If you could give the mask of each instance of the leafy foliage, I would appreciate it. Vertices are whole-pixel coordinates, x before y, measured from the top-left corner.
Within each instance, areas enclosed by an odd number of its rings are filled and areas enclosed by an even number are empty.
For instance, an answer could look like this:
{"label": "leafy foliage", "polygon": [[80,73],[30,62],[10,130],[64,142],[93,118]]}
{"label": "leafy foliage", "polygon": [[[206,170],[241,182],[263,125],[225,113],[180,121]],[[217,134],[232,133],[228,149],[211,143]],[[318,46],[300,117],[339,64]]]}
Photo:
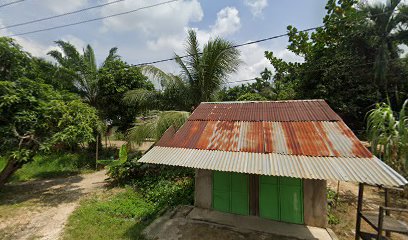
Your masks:
{"label": "leafy foliage", "polygon": [[124,104],[123,98],[126,92],[134,89],[138,89],[148,91],[153,91],[154,87],[152,83],[148,81],[146,76],[144,76],[140,69],[136,67],[132,67],[120,59],[115,59],[104,63],[102,67],[98,69],[98,85],[99,97],[97,106],[103,119],[112,126],[117,126],[120,131],[124,131],[129,128],[136,117],[144,108],[141,106]]}
{"label": "leafy foliage", "polygon": [[408,115],[408,98],[404,103],[399,113],[395,114],[391,107],[387,104],[383,103],[377,104],[375,109],[371,110],[368,114],[367,121],[367,130],[372,152],[384,160],[388,164],[403,174],[408,175]]}
{"label": "leafy foliage", "polygon": [[71,95],[62,94],[54,90],[51,86],[25,78],[21,78],[14,81],[0,81],[0,133],[3,139],[0,145],[0,152],[6,157],[8,162],[6,167],[0,174],[0,183],[4,183],[7,178],[24,164],[33,160],[33,158],[39,150],[47,150],[51,147],[59,144],[63,144],[73,148],[79,143],[88,143],[94,141],[94,133],[99,122],[95,109],[81,102]]}
{"label": "leafy foliage", "polygon": [[[405,79],[407,65],[399,57],[396,46],[403,41],[389,36],[387,42],[393,45],[386,48],[388,58],[379,62],[388,61],[386,70],[394,75],[388,74],[386,83],[379,81],[375,70],[377,67],[376,62],[380,53],[379,47],[384,35],[403,34],[406,30],[406,20],[398,16],[398,11],[394,11],[390,7],[377,14],[367,11],[365,7],[353,0],[343,0],[337,1],[329,0],[326,6],[327,14],[323,19],[324,27],[318,29],[311,34],[299,31],[293,26],[288,26],[289,41],[288,50],[305,59],[303,63],[286,62],[278,58],[271,52],[266,52],[265,55],[275,69],[274,82],[284,88],[293,89],[294,98],[305,99],[314,99],[319,98],[327,100],[332,107],[339,113],[353,129],[363,129],[362,123],[365,114],[375,102],[382,101],[388,94],[392,103],[396,103],[406,95],[408,88]],[[386,29],[387,22],[396,21],[402,26],[398,30],[389,24],[390,29]]]}
{"label": "leafy foliage", "polygon": [[176,129],[180,128],[184,124],[188,117],[189,117],[190,113],[186,112],[176,111],[166,111],[162,112],[158,111],[151,111],[148,115],[137,120],[136,124],[133,128],[129,129],[127,137],[129,141],[139,144],[148,139],[156,141],[160,139],[160,138],[168,128],[172,126]]}

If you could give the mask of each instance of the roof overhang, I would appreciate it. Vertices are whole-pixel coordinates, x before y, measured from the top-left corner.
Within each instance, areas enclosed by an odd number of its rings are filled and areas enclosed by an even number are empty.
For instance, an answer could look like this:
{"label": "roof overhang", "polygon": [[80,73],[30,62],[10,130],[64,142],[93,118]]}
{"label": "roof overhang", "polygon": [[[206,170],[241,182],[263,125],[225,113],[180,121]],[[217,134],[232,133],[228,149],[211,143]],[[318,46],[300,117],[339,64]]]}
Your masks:
{"label": "roof overhang", "polygon": [[320,157],[289,155],[274,153],[265,154],[263,153],[239,152],[233,152],[223,151],[165,147],[155,146],[140,159],[139,162],[177,166],[193,168],[263,175],[282,176],[309,179],[334,180],[355,182],[392,187],[398,187],[408,184],[407,180],[390,167],[376,157],[366,158],[340,157]]}

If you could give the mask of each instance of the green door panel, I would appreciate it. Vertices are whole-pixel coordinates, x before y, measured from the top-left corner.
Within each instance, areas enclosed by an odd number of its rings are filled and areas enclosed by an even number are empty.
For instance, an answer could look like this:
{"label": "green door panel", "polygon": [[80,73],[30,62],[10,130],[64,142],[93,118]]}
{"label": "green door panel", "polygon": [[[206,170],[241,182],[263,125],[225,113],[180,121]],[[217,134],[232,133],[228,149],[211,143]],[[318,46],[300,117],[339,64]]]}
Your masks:
{"label": "green door panel", "polygon": [[260,176],[259,183],[259,213],[261,217],[274,220],[280,220],[279,193],[278,177],[272,176]]}
{"label": "green door panel", "polygon": [[300,179],[288,178],[280,178],[280,187],[279,185],[280,192],[280,205],[281,221],[292,223],[303,224],[303,191],[302,182]]}
{"label": "green door panel", "polygon": [[303,224],[303,189],[302,180],[300,179],[284,177],[266,176],[260,176],[259,181],[259,209],[260,217],[280,221],[291,223]]}
{"label": "green door panel", "polygon": [[234,213],[244,215],[249,215],[249,204],[248,177],[246,174],[232,173],[231,174],[231,213]]}
{"label": "green door panel", "polygon": [[228,212],[245,215],[249,215],[249,200],[248,181],[248,177],[246,174],[232,173],[214,171],[213,176],[213,209],[224,212]]}
{"label": "green door panel", "polygon": [[225,212],[229,212],[230,206],[230,187],[231,189],[230,182],[230,177],[228,173],[222,172],[214,171],[213,176],[213,208],[219,211]]}

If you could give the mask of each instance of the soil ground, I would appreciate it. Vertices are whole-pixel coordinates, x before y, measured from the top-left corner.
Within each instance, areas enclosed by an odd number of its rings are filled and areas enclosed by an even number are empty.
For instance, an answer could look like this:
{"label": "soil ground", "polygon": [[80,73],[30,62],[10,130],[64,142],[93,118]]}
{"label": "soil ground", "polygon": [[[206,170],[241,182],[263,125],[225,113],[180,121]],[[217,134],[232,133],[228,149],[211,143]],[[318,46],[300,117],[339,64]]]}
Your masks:
{"label": "soil ground", "polygon": [[[340,240],[350,240],[354,239],[356,218],[356,214],[358,190],[358,183],[340,182],[339,195],[338,203],[333,212],[339,220],[339,223],[330,226],[336,234]],[[384,191],[376,187],[364,186],[363,211],[367,211],[378,212],[379,205],[384,205]],[[392,192],[390,198],[390,206],[399,208],[408,209],[408,199],[401,196],[396,192]],[[408,214],[392,213],[393,216],[407,223],[408,223]],[[408,236],[392,233],[391,240],[408,240]],[[328,181],[328,187],[334,191],[337,191],[337,181]],[[366,232],[374,232],[370,226],[363,221],[362,222],[362,230]]]}
{"label": "soil ground", "polygon": [[0,193],[0,239],[58,239],[62,232],[67,219],[77,206],[81,198],[89,194],[98,190],[104,189],[105,185],[104,181],[107,177],[105,171],[99,171],[99,172],[49,180],[42,180],[19,183],[7,184]]}

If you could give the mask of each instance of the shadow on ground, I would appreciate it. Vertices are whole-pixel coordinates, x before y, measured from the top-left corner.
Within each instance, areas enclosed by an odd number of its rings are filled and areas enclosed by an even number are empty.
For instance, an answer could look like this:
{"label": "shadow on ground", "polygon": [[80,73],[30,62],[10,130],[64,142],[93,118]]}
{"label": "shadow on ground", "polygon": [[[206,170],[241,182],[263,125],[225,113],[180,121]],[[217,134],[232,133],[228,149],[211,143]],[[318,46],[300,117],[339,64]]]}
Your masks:
{"label": "shadow on ground", "polygon": [[80,182],[84,177],[78,175],[65,178],[59,178],[48,180],[38,180],[19,183],[10,183],[5,185],[0,191],[0,205],[10,205],[22,203],[29,201],[40,206],[56,206],[62,203],[69,203],[77,200],[84,194],[80,186],[75,184]]}

